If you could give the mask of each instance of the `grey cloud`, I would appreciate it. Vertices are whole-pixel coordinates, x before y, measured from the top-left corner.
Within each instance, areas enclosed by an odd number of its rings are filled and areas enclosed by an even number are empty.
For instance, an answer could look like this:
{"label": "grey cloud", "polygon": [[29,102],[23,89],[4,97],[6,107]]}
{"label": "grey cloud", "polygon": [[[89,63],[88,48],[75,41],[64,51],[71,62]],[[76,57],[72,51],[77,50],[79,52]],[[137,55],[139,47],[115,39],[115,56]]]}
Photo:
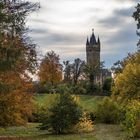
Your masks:
{"label": "grey cloud", "polygon": [[122,2],[122,1],[125,2],[129,2],[136,3],[140,1],[138,0],[114,0],[114,1],[123,3]]}
{"label": "grey cloud", "polygon": [[120,16],[125,17],[123,16],[127,17],[130,16],[128,17],[132,16],[134,9],[134,7],[130,7],[130,8],[121,9],[119,10],[115,10],[114,13],[116,16]]}
{"label": "grey cloud", "polygon": [[105,60],[105,65],[109,67],[113,65],[116,61],[120,60],[124,60],[122,59],[128,55],[128,53],[132,52],[131,53],[136,51],[137,49],[136,45],[134,45],[135,43],[136,42],[128,44],[126,43],[121,43],[119,42],[115,44],[108,44],[110,49],[110,51],[108,51],[108,52],[104,54],[104,53],[101,54],[101,58],[104,62]]}
{"label": "grey cloud", "polygon": [[40,23],[46,23],[46,21],[42,19],[33,18],[29,19],[33,22]]}
{"label": "grey cloud", "polygon": [[113,27],[117,26],[118,27],[122,25],[123,24],[125,24],[126,18],[130,17],[131,18],[132,18],[133,10],[134,12],[134,7],[130,7],[132,8],[120,9],[114,10],[112,15],[109,17],[105,19],[100,20],[98,21],[100,25],[101,23],[102,26],[109,27]]}
{"label": "grey cloud", "polygon": [[136,46],[138,39],[137,35],[136,37],[136,32],[134,28],[132,28],[132,25],[126,25],[126,27],[121,28],[120,31],[119,31],[112,35],[111,34],[105,42],[104,40],[104,45],[108,48],[102,48],[103,52],[102,53],[102,59],[106,61],[106,66],[110,66],[108,65],[112,64],[118,60],[122,60],[126,55],[127,57],[127,53],[131,52],[135,52],[137,50],[137,46]]}
{"label": "grey cloud", "polygon": [[[50,30],[36,29],[32,29],[31,37],[32,35],[33,37],[33,38],[39,42],[43,42],[41,43],[48,46],[51,45],[57,45],[55,44],[60,45],[78,45],[76,44],[80,45],[82,40],[85,41],[87,40],[84,37],[84,36],[76,34],[66,33],[57,32]],[[66,46],[65,46],[66,48],[68,47]]]}
{"label": "grey cloud", "polygon": [[39,29],[38,27],[38,29],[36,28],[34,29],[30,29],[30,32],[33,34],[37,34],[35,35],[40,34],[46,34],[47,32],[47,31],[43,29]]}
{"label": "grey cloud", "polygon": [[126,25],[126,26],[122,28],[121,27],[119,31],[114,34],[112,34],[114,35],[105,42],[108,43],[114,43],[112,44],[116,43],[114,44],[120,43],[130,45],[131,43],[134,44],[135,43],[136,45],[138,38],[137,40],[136,32],[134,28],[132,28],[132,24],[128,25],[130,24]]}

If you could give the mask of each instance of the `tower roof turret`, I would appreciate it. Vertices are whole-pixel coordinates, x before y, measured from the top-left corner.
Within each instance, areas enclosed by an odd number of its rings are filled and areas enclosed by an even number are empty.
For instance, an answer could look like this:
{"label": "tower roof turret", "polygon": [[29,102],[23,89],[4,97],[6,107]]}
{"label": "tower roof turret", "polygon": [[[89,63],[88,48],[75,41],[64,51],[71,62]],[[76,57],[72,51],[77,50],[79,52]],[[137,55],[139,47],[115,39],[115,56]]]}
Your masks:
{"label": "tower roof turret", "polygon": [[98,35],[98,44],[100,44],[100,39]]}
{"label": "tower roof turret", "polygon": [[94,33],[94,29],[92,29],[92,34],[90,38],[90,44],[93,45],[97,44],[96,39]]}
{"label": "tower roof turret", "polygon": [[86,45],[89,45],[89,41],[87,36],[87,40]]}

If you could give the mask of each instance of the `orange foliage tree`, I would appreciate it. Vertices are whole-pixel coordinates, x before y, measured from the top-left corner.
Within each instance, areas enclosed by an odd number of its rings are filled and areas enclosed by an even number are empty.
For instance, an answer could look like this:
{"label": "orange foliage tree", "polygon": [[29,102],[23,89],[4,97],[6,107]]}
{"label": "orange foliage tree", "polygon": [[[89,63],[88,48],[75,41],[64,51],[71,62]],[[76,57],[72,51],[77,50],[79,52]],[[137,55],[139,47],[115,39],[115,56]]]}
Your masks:
{"label": "orange foliage tree", "polygon": [[52,52],[48,52],[43,59],[40,65],[39,70],[38,76],[39,76],[40,81],[42,84],[51,83],[52,87],[55,84],[59,83],[62,79],[62,66],[59,61],[60,60],[59,58],[59,54],[58,56],[55,52],[54,54],[54,51],[50,51]]}
{"label": "orange foliage tree", "polygon": [[25,33],[27,30],[25,24],[25,20],[27,15],[31,12],[38,9],[37,8],[40,6],[36,3],[36,4],[20,0],[1,0],[0,3],[0,126],[6,126],[24,124],[31,113],[32,109],[32,95],[28,93],[27,93],[31,87],[31,80],[29,76],[27,75],[30,73],[34,73],[37,62],[36,59],[36,55],[35,44],[32,43]]}

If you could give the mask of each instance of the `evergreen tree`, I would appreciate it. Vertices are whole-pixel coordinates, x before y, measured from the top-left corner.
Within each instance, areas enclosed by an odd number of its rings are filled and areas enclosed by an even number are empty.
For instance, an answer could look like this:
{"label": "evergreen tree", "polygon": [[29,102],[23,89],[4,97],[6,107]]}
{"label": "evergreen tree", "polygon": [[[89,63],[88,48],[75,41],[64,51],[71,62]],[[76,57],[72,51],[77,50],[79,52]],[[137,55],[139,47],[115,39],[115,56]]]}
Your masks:
{"label": "evergreen tree", "polygon": [[49,108],[49,112],[46,111],[46,114],[42,120],[41,118],[42,122],[41,129],[45,129],[52,132],[56,134],[66,133],[71,131],[75,125],[79,122],[82,116],[82,112],[80,107],[78,105],[74,97],[68,94],[60,94],[60,96],[52,106],[52,107]]}

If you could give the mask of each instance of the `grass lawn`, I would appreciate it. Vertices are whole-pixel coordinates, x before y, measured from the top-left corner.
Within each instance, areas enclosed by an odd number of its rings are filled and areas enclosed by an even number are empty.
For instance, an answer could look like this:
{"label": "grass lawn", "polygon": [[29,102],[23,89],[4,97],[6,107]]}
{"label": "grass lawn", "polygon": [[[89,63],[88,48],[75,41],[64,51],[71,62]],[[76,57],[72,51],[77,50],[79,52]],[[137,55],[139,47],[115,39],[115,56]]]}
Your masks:
{"label": "grass lawn", "polygon": [[[0,129],[0,140],[129,140],[126,136],[124,132],[124,131],[121,130],[120,126],[116,125],[112,125],[100,124],[95,125],[95,129],[94,132],[86,133],[73,134],[63,135],[51,135],[46,132],[47,131],[41,130],[40,130],[36,128],[39,124],[35,123],[30,123],[25,127],[12,127],[4,129]],[[140,140],[138,139],[130,139],[133,140]]]}
{"label": "grass lawn", "polygon": [[[85,95],[76,95],[77,99],[78,97],[79,105],[83,107],[83,109],[89,110],[90,111],[94,111],[97,104],[98,101],[99,103],[100,99],[101,101],[103,97],[99,96]],[[44,95],[42,94],[40,95],[36,95],[36,98],[35,98],[37,102],[41,105],[45,104],[43,103],[50,104],[51,100],[52,102],[55,95],[56,96],[55,94],[44,94]]]}
{"label": "grass lawn", "polygon": [[85,95],[81,95],[77,96],[79,98],[79,102],[80,106],[84,107],[82,108],[87,110],[90,111],[94,111],[96,107],[97,103],[103,99],[103,97],[99,96]]}
{"label": "grass lawn", "polygon": [[61,135],[54,135],[48,134],[48,132],[44,130],[40,130],[36,127],[40,124],[34,123],[29,123],[27,126],[23,127],[24,126],[20,127],[11,127],[3,129],[2,127],[0,130],[0,140],[17,140],[21,139],[30,140],[35,140],[33,139],[38,140],[75,140],[73,139],[80,140],[97,140],[94,135],[94,133],[77,134]]}

